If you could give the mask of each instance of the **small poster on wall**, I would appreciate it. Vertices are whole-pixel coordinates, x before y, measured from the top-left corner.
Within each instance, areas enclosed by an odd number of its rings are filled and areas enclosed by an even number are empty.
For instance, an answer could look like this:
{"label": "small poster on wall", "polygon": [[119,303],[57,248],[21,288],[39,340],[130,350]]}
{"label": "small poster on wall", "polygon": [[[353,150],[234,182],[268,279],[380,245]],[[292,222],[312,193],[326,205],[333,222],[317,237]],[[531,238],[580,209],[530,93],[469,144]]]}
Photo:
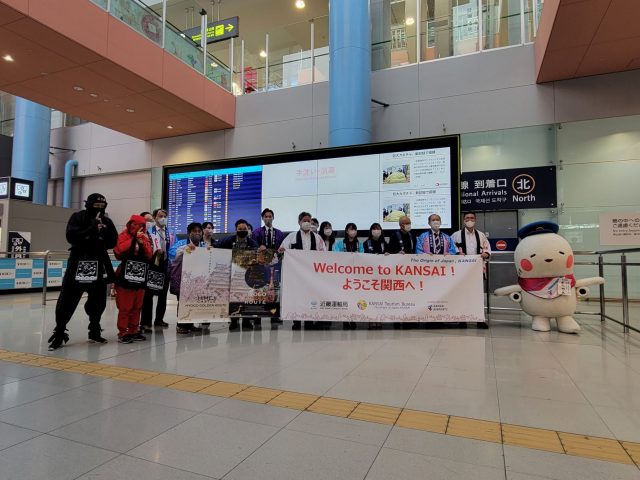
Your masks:
{"label": "small poster on wall", "polygon": [[640,212],[619,212],[617,213],[602,213],[599,215],[600,235],[600,244],[610,246],[636,246],[640,244]]}
{"label": "small poster on wall", "polygon": [[31,238],[31,232],[22,232],[10,231],[8,234],[8,248],[11,253],[13,258],[28,258],[28,252],[30,252]]}

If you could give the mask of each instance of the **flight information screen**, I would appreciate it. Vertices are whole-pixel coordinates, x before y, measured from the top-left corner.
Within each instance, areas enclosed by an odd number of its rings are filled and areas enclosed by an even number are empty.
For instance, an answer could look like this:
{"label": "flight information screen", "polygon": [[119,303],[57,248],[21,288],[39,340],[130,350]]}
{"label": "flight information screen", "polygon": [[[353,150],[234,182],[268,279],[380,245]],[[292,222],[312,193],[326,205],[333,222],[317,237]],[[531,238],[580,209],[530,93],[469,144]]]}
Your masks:
{"label": "flight information screen", "polygon": [[170,167],[165,168],[165,204],[168,210],[170,226],[182,234],[190,222],[212,221],[216,233],[233,232],[235,221],[242,218],[257,228],[260,224],[260,212],[266,207],[275,211],[275,227],[288,231],[296,230],[298,213],[308,211],[320,221],[329,220],[336,231],[341,229],[349,222],[355,222],[360,230],[367,230],[373,222],[379,222],[386,230],[398,228],[398,220],[405,215],[410,217],[415,228],[427,228],[429,215],[436,213],[442,217],[442,228],[457,228],[459,190],[458,137],[445,137],[436,139],[288,154],[262,159],[258,157],[235,160],[231,168],[228,161],[190,166]]}

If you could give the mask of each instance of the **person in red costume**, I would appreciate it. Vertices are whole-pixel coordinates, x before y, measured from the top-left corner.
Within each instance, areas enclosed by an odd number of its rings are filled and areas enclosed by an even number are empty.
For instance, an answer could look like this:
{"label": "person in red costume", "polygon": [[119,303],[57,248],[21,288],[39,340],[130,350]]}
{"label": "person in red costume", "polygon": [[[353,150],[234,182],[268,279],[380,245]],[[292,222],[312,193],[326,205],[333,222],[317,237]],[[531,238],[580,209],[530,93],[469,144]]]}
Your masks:
{"label": "person in red costume", "polygon": [[116,302],[118,309],[118,318],[117,322],[118,334],[118,342],[123,343],[131,343],[135,341],[143,341],[147,338],[139,332],[140,316],[144,299],[147,269],[148,262],[153,253],[152,245],[146,232],[145,218],[139,215],[132,215],[125,228],[119,235],[114,254],[121,263],[116,272]]}

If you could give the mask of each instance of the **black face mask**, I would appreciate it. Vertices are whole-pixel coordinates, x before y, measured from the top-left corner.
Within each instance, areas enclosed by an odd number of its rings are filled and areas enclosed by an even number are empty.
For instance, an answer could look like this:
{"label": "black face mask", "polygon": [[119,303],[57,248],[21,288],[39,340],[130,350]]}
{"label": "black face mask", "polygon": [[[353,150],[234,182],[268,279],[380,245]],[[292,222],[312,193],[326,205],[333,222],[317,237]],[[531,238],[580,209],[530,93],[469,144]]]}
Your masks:
{"label": "black face mask", "polygon": [[236,232],[238,238],[243,238],[247,237],[249,232],[246,230],[241,230]]}

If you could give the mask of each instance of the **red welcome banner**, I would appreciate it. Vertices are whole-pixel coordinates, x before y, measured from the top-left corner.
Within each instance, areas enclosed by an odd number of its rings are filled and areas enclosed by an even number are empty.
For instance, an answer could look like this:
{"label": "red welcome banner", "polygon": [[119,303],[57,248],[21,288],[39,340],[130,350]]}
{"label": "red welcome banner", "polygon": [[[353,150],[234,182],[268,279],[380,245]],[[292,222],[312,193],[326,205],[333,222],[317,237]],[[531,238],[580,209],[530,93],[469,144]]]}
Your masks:
{"label": "red welcome banner", "polygon": [[379,322],[484,322],[482,259],[478,256],[399,255],[380,255],[290,250],[285,253],[282,278],[282,288],[281,319],[286,320]]}

